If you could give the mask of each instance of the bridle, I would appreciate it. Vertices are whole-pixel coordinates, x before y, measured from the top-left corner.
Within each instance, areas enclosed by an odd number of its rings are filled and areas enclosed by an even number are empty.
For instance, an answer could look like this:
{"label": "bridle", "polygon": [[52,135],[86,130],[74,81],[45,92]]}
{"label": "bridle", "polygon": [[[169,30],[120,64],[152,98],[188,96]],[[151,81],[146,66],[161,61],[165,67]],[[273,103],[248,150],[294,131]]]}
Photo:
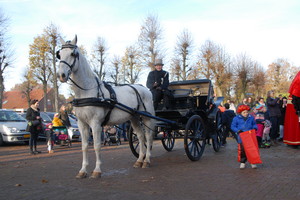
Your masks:
{"label": "bridle", "polygon": [[61,59],[59,52],[60,54],[60,50],[56,52],[56,56],[60,61],[60,63],[62,63],[68,66],[72,72],[74,66],[75,66],[77,58],[79,61],[79,53],[75,50],[77,49],[77,45],[70,44],[68,41],[66,44],[62,45],[62,46],[61,50],[65,48],[68,48],[73,49],[73,53],[72,51],[71,56],[75,57],[74,58],[74,60],[71,66],[68,62],[67,62],[63,60],[60,60],[60,57]]}
{"label": "bridle", "polygon": [[[77,45],[74,45],[69,42],[71,41],[67,41],[66,44],[62,45],[62,48],[56,52],[56,57],[61,61],[58,63],[62,63],[66,65],[70,68],[70,71],[71,73],[76,63],[77,58],[79,61],[79,53],[75,50],[78,48]],[[71,56],[74,57],[74,60],[72,64],[71,65],[67,62],[63,60],[60,60],[60,50],[65,49],[63,48],[68,48],[73,49]],[[77,87],[82,90],[90,90],[95,88],[95,87],[87,89],[80,86],[73,80],[72,80],[70,76],[68,76],[68,79]],[[100,83],[97,77],[95,75],[95,77],[97,84],[98,92],[97,96],[99,97],[100,95],[99,91],[101,91],[103,97],[103,92],[101,90]]]}

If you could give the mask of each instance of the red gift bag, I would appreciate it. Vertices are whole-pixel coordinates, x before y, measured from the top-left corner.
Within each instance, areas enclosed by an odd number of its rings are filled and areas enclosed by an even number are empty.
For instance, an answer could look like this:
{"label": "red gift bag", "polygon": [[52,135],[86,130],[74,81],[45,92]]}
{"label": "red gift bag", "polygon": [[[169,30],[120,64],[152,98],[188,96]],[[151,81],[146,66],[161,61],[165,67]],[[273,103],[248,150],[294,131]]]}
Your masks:
{"label": "red gift bag", "polygon": [[242,142],[247,158],[248,162],[252,164],[261,164],[262,162],[260,157],[258,145],[256,136],[256,132],[253,128],[252,130],[246,131],[239,134],[240,138],[241,138]]}

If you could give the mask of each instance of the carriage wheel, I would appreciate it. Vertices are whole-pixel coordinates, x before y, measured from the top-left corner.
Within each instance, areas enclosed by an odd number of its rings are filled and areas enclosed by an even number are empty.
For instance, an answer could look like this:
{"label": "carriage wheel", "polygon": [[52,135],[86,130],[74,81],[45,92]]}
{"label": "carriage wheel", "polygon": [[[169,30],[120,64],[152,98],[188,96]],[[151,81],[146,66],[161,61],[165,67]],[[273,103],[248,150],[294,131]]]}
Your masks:
{"label": "carriage wheel", "polygon": [[204,123],[202,119],[199,115],[193,115],[188,121],[186,125],[184,139],[184,145],[185,151],[188,157],[191,161],[196,161],[200,159],[204,151],[206,142],[205,144],[206,133]]}
{"label": "carriage wheel", "polygon": [[164,148],[168,151],[172,151],[173,148],[175,143],[175,133],[173,130],[172,132],[166,131],[166,133],[165,131],[161,140]]}
{"label": "carriage wheel", "polygon": [[222,126],[221,119],[222,115],[221,117],[221,112],[219,109],[216,115],[215,124],[216,129],[214,134],[211,137],[213,141],[212,140],[213,146],[213,148],[215,152],[218,152],[219,151],[222,144],[222,143],[224,136],[224,127]]}
{"label": "carriage wheel", "polygon": [[138,158],[139,156],[139,141],[137,136],[133,131],[132,127],[130,126],[128,130],[128,138],[129,146],[134,156]]}

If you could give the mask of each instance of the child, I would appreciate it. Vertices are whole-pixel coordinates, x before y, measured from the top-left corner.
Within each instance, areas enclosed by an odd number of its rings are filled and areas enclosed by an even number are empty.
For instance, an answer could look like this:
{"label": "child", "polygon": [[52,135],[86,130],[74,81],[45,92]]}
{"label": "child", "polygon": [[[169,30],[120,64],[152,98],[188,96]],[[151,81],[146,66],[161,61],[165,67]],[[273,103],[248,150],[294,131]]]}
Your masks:
{"label": "child", "polygon": [[[257,129],[257,125],[256,124],[253,116],[249,115],[250,107],[246,105],[240,105],[237,110],[238,115],[235,117],[233,119],[231,126],[232,132],[233,130],[236,134],[237,132],[237,138],[239,149],[240,165],[240,169],[244,169],[246,165],[245,164],[247,160],[246,154],[243,146],[242,141],[239,135],[242,132],[248,131],[254,129],[258,130]],[[257,166],[256,165],[251,163],[251,167],[253,168],[257,168]]]}
{"label": "child", "polygon": [[272,128],[271,122],[269,120],[265,120],[263,133],[262,140],[264,146],[268,148],[271,146],[270,141],[270,135],[269,137],[271,126]]}
{"label": "child", "polygon": [[265,113],[263,111],[264,106],[259,104],[259,105],[256,106],[255,122],[256,122],[258,128],[256,133],[258,144],[260,148],[265,148],[265,145],[262,144],[262,138],[264,129],[265,117]]}
{"label": "child", "polygon": [[48,153],[54,153],[53,148],[55,138],[53,137],[55,137],[54,132],[52,128],[53,128],[52,123],[48,123],[46,126],[45,132],[47,137],[47,144],[48,148],[46,149],[48,149]]}
{"label": "child", "polygon": [[63,126],[63,124],[61,120],[59,119],[59,115],[60,114],[56,113],[53,118],[52,124],[53,122],[53,127]]}
{"label": "child", "polygon": [[68,139],[68,135],[64,133],[66,132],[62,131],[61,131],[58,137],[58,139],[64,141]]}

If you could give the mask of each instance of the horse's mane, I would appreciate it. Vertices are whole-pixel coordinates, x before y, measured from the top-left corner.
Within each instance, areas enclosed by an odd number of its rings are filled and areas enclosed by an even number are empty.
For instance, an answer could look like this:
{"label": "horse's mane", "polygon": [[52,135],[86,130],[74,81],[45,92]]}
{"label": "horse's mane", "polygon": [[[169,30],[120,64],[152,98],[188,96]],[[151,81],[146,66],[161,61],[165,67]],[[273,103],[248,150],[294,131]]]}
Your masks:
{"label": "horse's mane", "polygon": [[84,71],[88,74],[86,75],[89,76],[93,77],[97,76],[93,70],[92,70],[91,66],[84,55],[82,54],[79,48],[78,47],[78,51],[80,55],[79,57],[80,57],[79,61],[83,63],[82,64],[86,65],[86,71]]}

